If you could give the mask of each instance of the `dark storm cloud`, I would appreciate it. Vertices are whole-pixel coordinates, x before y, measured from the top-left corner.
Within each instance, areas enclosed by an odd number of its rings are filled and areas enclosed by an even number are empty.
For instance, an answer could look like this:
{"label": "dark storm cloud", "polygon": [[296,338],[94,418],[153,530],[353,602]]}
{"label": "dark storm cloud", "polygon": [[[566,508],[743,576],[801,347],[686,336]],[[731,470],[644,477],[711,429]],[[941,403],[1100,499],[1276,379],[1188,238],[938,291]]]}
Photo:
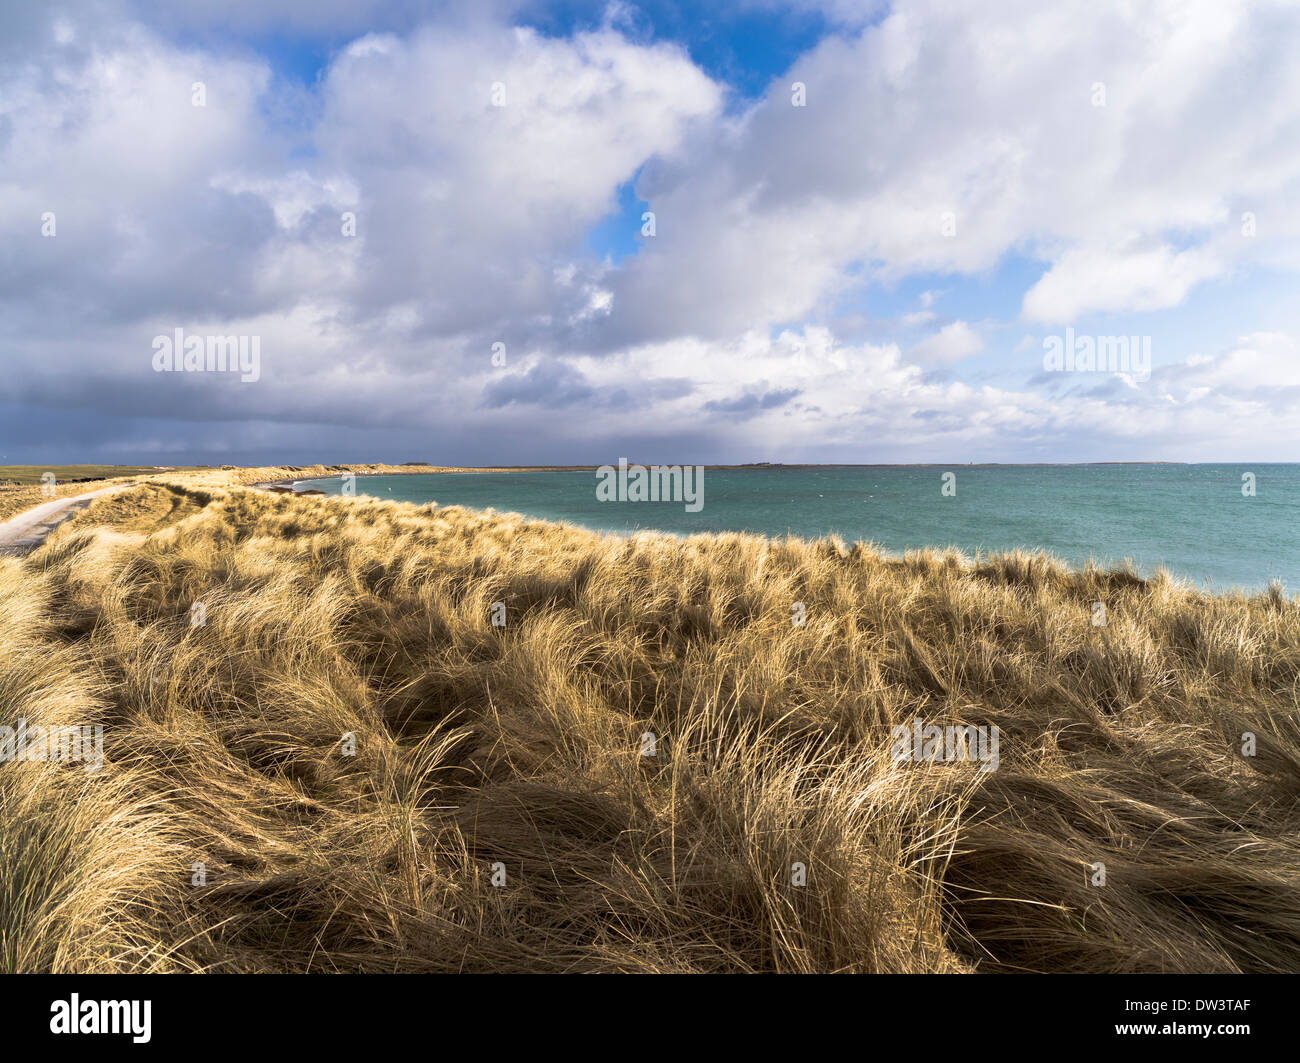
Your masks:
{"label": "dark storm cloud", "polygon": [[789,402],[801,393],[799,388],[760,392],[752,392],[732,399],[708,401],[704,407],[711,412],[723,414],[745,416],[779,407]]}

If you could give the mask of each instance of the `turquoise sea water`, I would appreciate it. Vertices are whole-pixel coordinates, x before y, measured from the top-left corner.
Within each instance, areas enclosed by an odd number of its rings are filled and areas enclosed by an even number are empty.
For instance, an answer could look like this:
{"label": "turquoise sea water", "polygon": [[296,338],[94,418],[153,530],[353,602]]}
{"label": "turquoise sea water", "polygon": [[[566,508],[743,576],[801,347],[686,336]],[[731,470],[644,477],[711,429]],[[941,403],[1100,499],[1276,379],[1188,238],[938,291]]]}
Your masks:
{"label": "turquoise sea water", "polygon": [[[729,530],[809,537],[837,534],[847,542],[863,539],[894,553],[925,546],[954,546],[969,554],[1020,548],[1044,549],[1072,563],[1132,561],[1146,575],[1161,566],[1206,588],[1257,590],[1276,578],[1293,594],[1300,589],[1300,464],[1166,465],[976,466],[834,466],[704,470],[703,510],[689,513],[681,502],[598,502],[595,471],[416,475],[357,477],[357,492],[383,498],[497,509],[618,532],[644,528],[683,534]],[[941,492],[944,472],[955,473],[956,493],[947,498]],[[311,486],[338,494],[341,480],[314,481]],[[1255,496],[1242,495],[1244,473],[1255,474]]]}

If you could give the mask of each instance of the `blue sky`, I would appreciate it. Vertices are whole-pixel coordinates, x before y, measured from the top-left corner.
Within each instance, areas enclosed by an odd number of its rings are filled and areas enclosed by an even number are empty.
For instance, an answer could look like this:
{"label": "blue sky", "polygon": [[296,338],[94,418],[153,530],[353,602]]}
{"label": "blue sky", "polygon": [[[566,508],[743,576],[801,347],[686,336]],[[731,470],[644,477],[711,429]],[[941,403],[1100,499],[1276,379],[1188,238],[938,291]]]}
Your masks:
{"label": "blue sky", "polygon": [[[1300,37],[1294,6],[1181,0],[1158,10],[1079,0],[955,8],[938,0],[749,0],[740,4],[221,0],[90,0],[0,13],[1,349],[11,370],[0,385],[0,461],[431,460],[468,463],[708,461],[1300,460],[1300,211],[1300,72],[1289,60]],[[257,337],[261,361],[256,377],[158,369],[153,341],[178,329],[199,337]],[[1066,333],[1090,345],[1133,336],[1152,358],[1045,373],[1044,350]],[[39,427],[72,413],[76,421],[54,441]]]}
{"label": "blue sky", "polygon": [[695,64],[711,77],[726,84],[741,102],[759,97],[774,78],[786,72],[798,57],[816,45],[829,31],[825,15],[813,8],[794,10],[776,6],[733,7],[724,4],[660,2],[614,7],[597,3],[532,4],[522,8],[516,21],[551,36],[564,37],[611,23],[624,30],[630,39],[642,43],[664,42],[683,46]]}

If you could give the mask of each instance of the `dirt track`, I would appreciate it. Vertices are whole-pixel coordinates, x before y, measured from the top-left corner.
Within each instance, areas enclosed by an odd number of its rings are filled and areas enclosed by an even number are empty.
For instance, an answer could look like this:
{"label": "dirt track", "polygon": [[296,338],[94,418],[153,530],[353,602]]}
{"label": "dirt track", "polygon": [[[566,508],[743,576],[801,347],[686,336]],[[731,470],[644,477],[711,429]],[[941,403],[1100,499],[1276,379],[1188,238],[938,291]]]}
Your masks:
{"label": "dirt track", "polygon": [[0,555],[22,556],[34,550],[62,522],[83,509],[96,497],[132,486],[119,484],[102,488],[79,495],[50,500],[0,523]]}

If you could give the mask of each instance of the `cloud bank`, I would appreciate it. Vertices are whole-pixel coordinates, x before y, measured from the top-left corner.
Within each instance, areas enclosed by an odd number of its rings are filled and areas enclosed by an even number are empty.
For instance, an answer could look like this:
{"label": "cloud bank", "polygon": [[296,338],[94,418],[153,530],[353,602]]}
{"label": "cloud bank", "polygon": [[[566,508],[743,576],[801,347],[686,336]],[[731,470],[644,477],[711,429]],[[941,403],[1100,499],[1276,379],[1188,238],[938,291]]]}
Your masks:
{"label": "cloud bank", "polygon": [[[618,12],[559,36],[525,24],[520,5],[425,9],[377,2],[349,5],[191,5],[184,16],[147,3],[101,3],[0,16],[0,195],[0,448],[9,460],[53,460],[39,426],[74,413],[79,423],[59,436],[73,456],[142,457],[153,451],[208,459],[417,458],[468,462],[603,461],[617,451],[650,460],[1082,460],[1095,458],[1300,459],[1300,320],[1248,299],[1259,276],[1292,280],[1300,266],[1300,82],[1300,9],[1284,3],[1009,3],[971,8],[928,0],[826,8],[827,32],[752,100],[703,67],[686,42],[654,38]],[[1066,329],[1158,337],[1151,379],[1043,373],[1040,338]],[[260,336],[261,378],[152,372],[151,340],[180,327],[191,335]],[[253,30],[343,35],[316,77],[304,83],[240,34]],[[1195,350],[1197,300],[1215,292],[1217,346]],[[624,228],[631,254],[592,243],[611,223]],[[918,284],[925,293],[908,309],[901,294]],[[980,297],[995,275],[998,299]]]}

